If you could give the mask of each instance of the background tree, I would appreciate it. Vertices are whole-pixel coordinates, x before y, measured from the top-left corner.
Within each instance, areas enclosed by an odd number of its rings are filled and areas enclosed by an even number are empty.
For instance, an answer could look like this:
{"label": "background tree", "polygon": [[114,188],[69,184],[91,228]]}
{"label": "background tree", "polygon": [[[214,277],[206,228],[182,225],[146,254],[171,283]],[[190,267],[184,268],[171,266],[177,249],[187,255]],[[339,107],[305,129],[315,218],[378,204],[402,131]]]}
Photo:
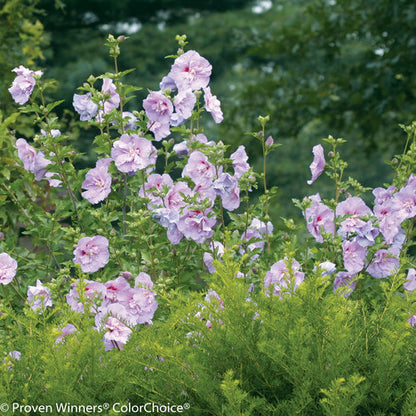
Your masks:
{"label": "background tree", "polygon": [[236,93],[226,107],[224,130],[234,132],[235,137],[243,137],[251,122],[258,114],[271,114],[270,133],[286,145],[277,152],[272,179],[284,190],[294,191],[300,196],[308,192],[305,182],[305,158],[311,159],[310,150],[316,140],[330,134],[348,139],[347,155],[359,177],[367,185],[374,186],[383,181],[389,173],[384,162],[387,156],[400,151],[405,143],[398,124],[411,122],[416,110],[415,94],[416,80],[412,75],[416,60],[415,48],[410,45],[416,44],[416,7],[413,1],[401,0],[365,1],[359,0],[317,1],[303,0],[295,2],[275,2],[269,11],[252,20],[245,30],[240,32],[239,39],[244,50],[242,58],[233,75],[233,89]]}
{"label": "background tree", "polygon": [[[213,64],[213,91],[223,103],[225,122],[219,126],[211,124],[209,134],[234,146],[246,144],[252,161],[260,156],[260,149],[247,132],[261,127],[256,122],[258,115],[271,115],[266,131],[283,145],[272,157],[269,175],[270,184],[279,186],[281,205],[274,210],[277,217],[291,209],[291,198],[318,192],[329,192],[321,182],[319,189],[306,185],[312,146],[328,134],[348,140],[343,153],[363,185],[376,186],[389,179],[390,168],[383,162],[402,149],[404,138],[398,125],[410,122],[415,114],[416,81],[412,74],[416,59],[415,45],[416,41],[416,6],[412,0],[385,0],[377,1],[351,0],[241,1],[231,0],[201,2],[160,0],[156,1],[122,0],[116,3],[72,0],[39,0],[38,6],[45,11],[41,20],[50,39],[43,64],[47,76],[59,80],[59,97],[65,97],[63,108],[72,109],[72,95],[90,74],[96,75],[111,69],[112,63],[102,46],[108,32],[129,35],[130,39],[124,43],[120,63],[123,69],[137,68],[129,77],[132,83],[156,89],[170,65],[161,59],[176,50],[175,34],[187,33],[190,47],[197,50]],[[129,109],[140,109],[146,90],[142,90],[129,104]],[[88,151],[87,135],[81,145],[81,151]]]}
{"label": "background tree", "polygon": [[142,24],[149,22],[171,24],[176,24],[197,13],[225,12],[231,10],[239,10],[254,2],[251,0],[226,0],[222,1],[210,0],[202,2],[196,2],[192,0],[120,0],[116,2],[93,0],[40,0],[40,8],[46,12],[44,22],[47,30],[63,32],[73,29],[78,29],[82,27],[97,28],[104,24],[124,22],[138,21]]}
{"label": "background tree", "polygon": [[[14,131],[17,127],[16,122],[19,113],[15,112],[16,105],[12,100],[8,90],[16,74],[10,71],[19,65],[32,66],[40,59],[44,58],[42,51],[46,43],[46,38],[37,7],[38,0],[9,0],[0,2],[0,72],[1,76],[0,89],[0,220],[0,233],[6,233],[10,227],[16,226],[18,219],[15,207],[8,197],[6,190],[11,178],[15,176],[16,165],[14,157],[15,151],[14,145],[15,141]],[[19,130],[29,135],[33,129],[24,122],[19,121]]]}
{"label": "background tree", "polygon": [[7,89],[16,75],[10,71],[15,67],[21,65],[33,65],[36,60],[44,57],[42,50],[46,42],[43,25],[39,19],[38,0],[32,0],[28,1],[20,0],[8,0],[0,3],[0,71],[3,82],[1,83],[0,94],[0,110],[4,111],[8,108],[12,101]]}

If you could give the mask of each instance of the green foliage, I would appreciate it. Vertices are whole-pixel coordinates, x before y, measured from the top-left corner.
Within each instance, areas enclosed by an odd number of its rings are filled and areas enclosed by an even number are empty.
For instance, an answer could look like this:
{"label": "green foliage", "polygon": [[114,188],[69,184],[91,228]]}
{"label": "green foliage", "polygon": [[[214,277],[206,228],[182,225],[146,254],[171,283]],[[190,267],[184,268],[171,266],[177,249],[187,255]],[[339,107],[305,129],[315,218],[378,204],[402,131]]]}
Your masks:
{"label": "green foliage", "polygon": [[7,90],[10,85],[14,74],[10,71],[21,64],[26,65],[32,65],[38,60],[44,58],[42,50],[46,42],[42,24],[39,19],[38,0],[22,1],[24,0],[7,0],[0,5],[0,71],[3,81],[0,90],[0,112],[8,109],[11,103],[10,95]]}
{"label": "green foliage", "polygon": [[[28,311],[21,317],[14,316],[20,326],[11,336],[1,338],[4,350],[20,349],[25,352],[19,361],[7,357],[2,368],[3,391],[1,398],[7,402],[46,404],[65,402],[76,404],[129,403],[138,405],[149,401],[181,405],[190,403],[192,415],[294,415],[353,415],[396,414],[411,415],[414,402],[415,370],[414,346],[416,341],[415,330],[405,323],[410,304],[397,291],[393,280],[386,282],[384,296],[374,310],[362,300],[350,301],[339,294],[327,293],[328,282],[317,274],[309,274],[304,285],[291,295],[268,297],[261,291],[249,294],[247,282],[234,276],[239,266],[227,257],[213,278],[212,286],[222,299],[223,309],[218,302],[203,301],[198,294],[182,296],[178,293],[169,303],[170,315],[165,322],[156,321],[152,327],[137,329],[123,351],[104,352],[100,342],[100,334],[90,329],[90,320],[65,311],[65,305],[58,306],[55,311],[42,317]],[[60,307],[64,316],[59,322],[74,322],[80,330],[65,338],[64,342],[56,344],[55,339],[59,333],[52,315],[60,314]],[[206,326],[207,318],[213,322],[211,330]]]}
{"label": "green foliage", "polygon": [[[20,65],[32,65],[39,60],[44,58],[42,48],[46,42],[43,26],[39,19],[39,13],[37,7],[38,1],[6,0],[0,4],[0,71],[2,78],[0,85],[0,206],[0,231],[7,234],[10,229],[15,229],[18,222],[18,217],[8,194],[11,181],[20,175],[21,171],[16,165],[14,147],[15,140],[14,136],[16,129],[25,133],[33,131],[30,122],[19,117],[19,113],[13,110],[12,101],[8,90],[15,75],[11,70]],[[28,182],[27,187],[31,188]]]}
{"label": "green foliage", "polygon": [[358,387],[366,378],[352,375],[348,381],[342,378],[336,380],[331,384],[331,388],[328,390],[322,390],[322,392],[326,397],[321,400],[326,415],[340,416],[343,415],[352,415],[356,414],[356,409],[362,400],[367,391]]}
{"label": "green foliage", "polygon": [[406,400],[404,404],[402,414],[405,414],[410,416],[414,416],[416,413],[416,403],[415,388],[413,387],[408,393],[406,397]]}

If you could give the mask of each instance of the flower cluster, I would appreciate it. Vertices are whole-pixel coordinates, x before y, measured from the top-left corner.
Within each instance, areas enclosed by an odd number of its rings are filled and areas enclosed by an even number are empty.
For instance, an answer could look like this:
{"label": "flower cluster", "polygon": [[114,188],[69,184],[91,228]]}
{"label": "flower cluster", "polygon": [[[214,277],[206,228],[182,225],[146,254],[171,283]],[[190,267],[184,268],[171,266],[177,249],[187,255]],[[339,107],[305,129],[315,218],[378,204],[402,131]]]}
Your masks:
{"label": "flower cluster", "polygon": [[148,139],[139,136],[135,134],[127,135],[129,134],[123,134],[118,141],[114,141],[111,156],[114,161],[117,168],[120,172],[131,174],[135,173],[139,170],[146,170],[150,165],[155,165],[157,156],[157,152],[155,148]]}
{"label": "flower cluster", "polygon": [[270,270],[266,274],[264,280],[264,289],[267,296],[271,294],[281,297],[283,292],[294,292],[304,280],[305,276],[301,269],[299,262],[294,259],[285,258],[273,264]]}
{"label": "flower cluster", "polygon": [[32,309],[36,311],[38,309],[40,314],[47,307],[53,306],[50,290],[42,284],[42,283],[38,278],[35,286],[29,286],[27,293],[27,300]]}
{"label": "flower cluster", "polygon": [[[374,200],[374,206],[371,210],[361,197],[349,196],[343,201],[339,202],[334,210],[321,201],[319,193],[308,197],[309,204],[304,213],[308,230],[318,243],[323,243],[326,235],[332,237],[336,235],[340,236],[342,240],[342,269],[335,275],[334,290],[341,286],[348,286],[350,295],[355,286],[355,281],[359,273],[364,271],[376,278],[385,278],[393,274],[398,270],[400,262],[400,251],[406,238],[401,224],[406,220],[416,216],[416,177],[412,174],[405,185],[399,190],[391,186],[387,188],[377,188],[373,190]],[[322,149],[315,146],[314,151],[315,157],[311,168],[313,180],[323,171],[325,164]]]}
{"label": "flower cluster", "polygon": [[16,274],[17,268],[17,261],[11,257],[8,253],[0,253],[0,284],[5,285],[9,284],[14,278]]}
{"label": "flower cluster", "polygon": [[[175,183],[169,174],[152,174],[148,176],[146,181],[139,191],[139,195],[147,199],[147,206],[151,212],[154,220],[167,229],[168,240],[173,244],[178,244],[183,237],[193,240],[198,243],[202,243],[212,237],[217,220],[213,207],[218,196],[223,207],[231,212],[240,206],[240,189],[237,175],[225,172],[223,166],[215,166],[203,151],[209,153],[209,149],[212,145],[203,134],[199,134],[191,139],[199,143],[198,150],[188,150],[188,143],[183,143],[182,147],[187,150],[181,154],[188,157],[187,162],[182,171],[181,178]],[[244,148],[242,147],[237,151],[246,156]],[[243,169],[249,170],[248,163]],[[231,158],[237,159],[234,153]]]}
{"label": "flower cluster", "polygon": [[66,337],[71,334],[76,332],[76,327],[72,324],[68,324],[62,328],[61,331],[61,335],[58,336],[55,342],[57,344],[63,343],[64,342]]}
{"label": "flower cluster", "polygon": [[[47,168],[52,162],[46,158],[44,152],[40,151],[36,151],[25,139],[21,138],[16,140],[16,146],[18,151],[18,155],[23,164],[25,170],[31,172],[35,175],[35,179],[38,181],[46,179],[51,187],[59,187],[61,184],[61,180],[52,178],[56,175],[56,173],[48,171]],[[53,134],[60,135],[60,131],[54,131]]]}
{"label": "flower cluster", "polygon": [[[223,119],[220,103],[216,96],[212,95],[209,85],[212,68],[211,64],[203,57],[199,55],[197,51],[190,50],[178,56],[175,60],[168,75],[163,78],[160,84],[160,91],[151,91],[143,102],[143,107],[149,120],[148,125],[149,130],[153,133],[156,141],[160,141],[169,135],[171,126],[179,126],[192,116],[192,112],[197,101],[196,92],[202,90],[204,94],[204,106],[206,110],[212,114],[213,118],[216,123],[221,123]],[[172,92],[178,92],[175,96],[171,97]]]}
{"label": "flower cluster", "polygon": [[[50,307],[53,305],[50,290],[44,286],[39,279],[36,282],[36,286],[28,286],[27,295],[27,301],[33,310],[40,310],[39,313],[41,313],[46,307]],[[8,254],[3,252],[4,253],[0,253],[0,284],[7,285],[11,283],[16,275],[18,266],[17,261]]]}
{"label": "flower cluster", "polygon": [[112,80],[108,78],[104,78],[102,83],[101,94],[104,98],[99,101],[99,105],[92,99],[92,93],[88,92],[87,94],[74,94],[73,99],[73,107],[80,116],[80,121],[87,121],[93,119],[96,115],[96,119],[99,123],[103,121],[103,114],[107,114],[120,105],[120,97]]}
{"label": "flower cluster", "polygon": [[9,89],[10,94],[15,102],[21,105],[25,104],[29,100],[32,93],[36,84],[36,79],[43,75],[42,71],[34,71],[27,68],[22,65],[11,70],[17,74],[17,76],[14,80],[11,87]]}
{"label": "flower cluster", "polygon": [[106,265],[109,259],[108,241],[107,238],[100,235],[97,235],[92,237],[82,237],[79,241],[73,252],[74,256],[73,260],[75,264],[80,264],[81,270],[85,273],[92,273],[97,271]]}
{"label": "flower cluster", "polygon": [[310,166],[312,177],[311,179],[306,182],[310,185],[321,175],[324,170],[326,163],[324,155],[324,150],[322,146],[323,145],[317,144],[319,145],[314,146],[312,150],[313,156],[314,154],[314,159]]}
{"label": "flower cluster", "polygon": [[104,332],[104,341],[106,349],[119,348],[126,344],[134,327],[141,324],[152,324],[152,320],[158,305],[150,276],[142,271],[136,278],[134,288],[130,285],[125,276],[130,277],[130,273],[125,272],[122,276],[104,283],[90,280],[78,280],[71,284],[71,289],[66,297],[67,302],[74,311],[84,313],[87,305],[90,314],[95,315],[95,329]]}
{"label": "flower cluster", "polygon": [[[194,185],[192,189],[186,180],[174,182],[168,174],[160,175],[150,175],[138,194],[149,199],[147,206],[152,211],[154,219],[166,229],[169,241],[173,244],[178,244],[183,237],[202,243],[213,235],[213,230],[217,221],[213,208],[217,194],[221,199],[223,207],[231,211],[239,207],[240,202],[238,178],[223,171],[223,168],[212,164],[201,146],[198,150],[190,150],[191,144],[185,141],[174,146],[177,155],[188,156],[188,160],[182,172],[182,179],[190,178]],[[170,134],[170,127],[180,125],[190,118],[197,101],[195,92],[202,89],[205,95],[205,109],[211,113],[217,123],[222,122],[222,114],[219,101],[212,95],[208,86],[212,69],[208,61],[192,49],[176,58],[168,75],[161,80],[160,91],[151,91],[142,103],[148,119],[148,128],[154,135],[155,140],[159,141]],[[214,143],[208,141],[205,135],[199,134],[190,138],[208,148]],[[172,99],[170,95],[176,90],[177,94]]]}
{"label": "flower cluster", "polygon": [[240,254],[256,251],[256,253],[250,256],[250,259],[254,261],[259,257],[259,253],[264,250],[265,238],[266,235],[271,235],[273,231],[273,225],[269,220],[266,224],[257,218],[253,218],[251,222],[246,231],[242,234],[242,238],[243,246],[240,250]]}
{"label": "flower cluster", "polygon": [[104,200],[111,192],[112,177],[109,171],[110,164],[114,161],[116,168],[121,172],[127,174],[133,174],[140,170],[141,171],[151,172],[156,164],[157,154],[156,148],[152,145],[151,141],[143,137],[140,137],[136,134],[122,134],[120,138],[114,142],[111,152],[111,158],[107,158],[101,159],[96,162],[96,167],[89,170],[86,175],[82,187],[85,191],[81,195],[92,204],[96,204]]}
{"label": "flower cluster", "polygon": [[82,184],[82,189],[86,189],[82,194],[83,198],[87,199],[91,204],[96,204],[102,201],[111,193],[112,175],[108,172],[109,166],[112,160],[111,158],[105,158],[97,161],[96,163],[96,167],[88,171]]}

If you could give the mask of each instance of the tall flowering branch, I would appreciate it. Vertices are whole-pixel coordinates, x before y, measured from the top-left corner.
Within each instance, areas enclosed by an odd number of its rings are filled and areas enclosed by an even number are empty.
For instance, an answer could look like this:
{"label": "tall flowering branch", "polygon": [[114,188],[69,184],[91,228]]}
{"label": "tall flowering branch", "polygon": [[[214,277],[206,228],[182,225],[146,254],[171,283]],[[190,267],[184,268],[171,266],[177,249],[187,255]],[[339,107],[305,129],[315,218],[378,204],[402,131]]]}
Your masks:
{"label": "tall flowering branch", "polygon": [[330,136],[326,139],[324,139],[325,142],[331,145],[332,149],[329,153],[330,160],[328,164],[329,170],[327,174],[334,182],[335,186],[335,206],[338,202],[341,193],[346,190],[343,187],[343,176],[344,172],[348,165],[346,162],[341,159],[339,152],[337,152],[337,146],[346,142],[345,140],[340,138],[336,139]]}
{"label": "tall flowering branch", "polygon": [[[258,135],[260,141],[262,146],[263,162],[263,170],[262,175],[264,191],[265,201],[265,219],[266,223],[270,219],[269,214],[269,202],[270,198],[269,191],[267,187],[266,170],[266,157],[269,152],[267,147],[273,145],[268,138],[269,142],[270,143],[266,143],[265,134],[265,126],[266,122],[270,120],[270,116],[259,116],[258,119],[260,121],[262,128]],[[267,249],[267,253],[270,253],[270,239],[269,232],[266,226],[266,235]]]}
{"label": "tall flowering branch", "polygon": [[126,37],[122,35],[116,38],[115,39],[113,35],[109,35],[107,39],[106,45],[109,46],[109,54],[114,60],[115,75],[114,79],[117,93],[119,98],[120,114],[121,114],[120,125],[120,129],[124,134],[125,128],[123,118],[123,97],[121,91],[121,86],[120,79],[122,75],[119,71],[118,64],[118,57],[120,54],[120,43],[124,41]]}
{"label": "tall flowering branch", "polygon": [[[114,76],[116,89],[119,98],[120,118],[120,129],[123,135],[125,131],[125,124],[123,118],[123,97],[121,93],[120,76],[118,65],[118,59],[117,59],[120,54],[120,43],[124,41],[127,38],[124,36],[120,36],[116,38],[110,34],[107,39],[106,45],[109,46],[109,52],[110,56],[114,58],[115,78]],[[122,227],[124,236],[127,232],[126,218],[127,206],[127,197],[128,191],[127,174],[123,172],[123,205],[122,209],[123,219],[122,218],[123,223]]]}
{"label": "tall flowering branch", "polygon": [[[62,158],[60,157],[59,150],[54,139],[56,136],[54,133],[49,120],[49,114],[51,110],[45,105],[45,101],[43,91],[44,91],[42,86],[40,83],[39,87],[39,91],[42,104],[40,108],[42,112],[42,114],[46,127],[46,143],[50,144],[52,148],[54,155],[57,160],[57,166],[60,174],[64,182],[73,205],[74,211],[79,220],[77,204],[77,200],[73,191],[68,177],[65,171]],[[38,119],[41,120],[40,116],[37,114]]]}

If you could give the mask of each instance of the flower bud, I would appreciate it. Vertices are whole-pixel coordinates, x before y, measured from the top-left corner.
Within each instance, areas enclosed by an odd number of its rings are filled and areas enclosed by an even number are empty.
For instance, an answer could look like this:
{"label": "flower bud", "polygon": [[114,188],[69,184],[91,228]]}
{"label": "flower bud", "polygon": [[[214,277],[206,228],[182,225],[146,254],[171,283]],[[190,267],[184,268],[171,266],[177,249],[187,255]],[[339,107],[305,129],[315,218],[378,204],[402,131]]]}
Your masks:
{"label": "flower bud", "polygon": [[270,120],[270,116],[268,115],[266,116],[258,116],[258,119],[262,125],[263,125]]}
{"label": "flower bud", "polygon": [[121,276],[127,280],[129,280],[133,278],[132,273],[131,273],[127,271],[123,271],[122,273],[121,271]]}
{"label": "flower bud", "polygon": [[[95,76],[91,75],[89,75],[88,79],[87,77],[87,82],[92,85],[97,79]],[[84,83],[84,87],[88,86],[88,84]]]}

